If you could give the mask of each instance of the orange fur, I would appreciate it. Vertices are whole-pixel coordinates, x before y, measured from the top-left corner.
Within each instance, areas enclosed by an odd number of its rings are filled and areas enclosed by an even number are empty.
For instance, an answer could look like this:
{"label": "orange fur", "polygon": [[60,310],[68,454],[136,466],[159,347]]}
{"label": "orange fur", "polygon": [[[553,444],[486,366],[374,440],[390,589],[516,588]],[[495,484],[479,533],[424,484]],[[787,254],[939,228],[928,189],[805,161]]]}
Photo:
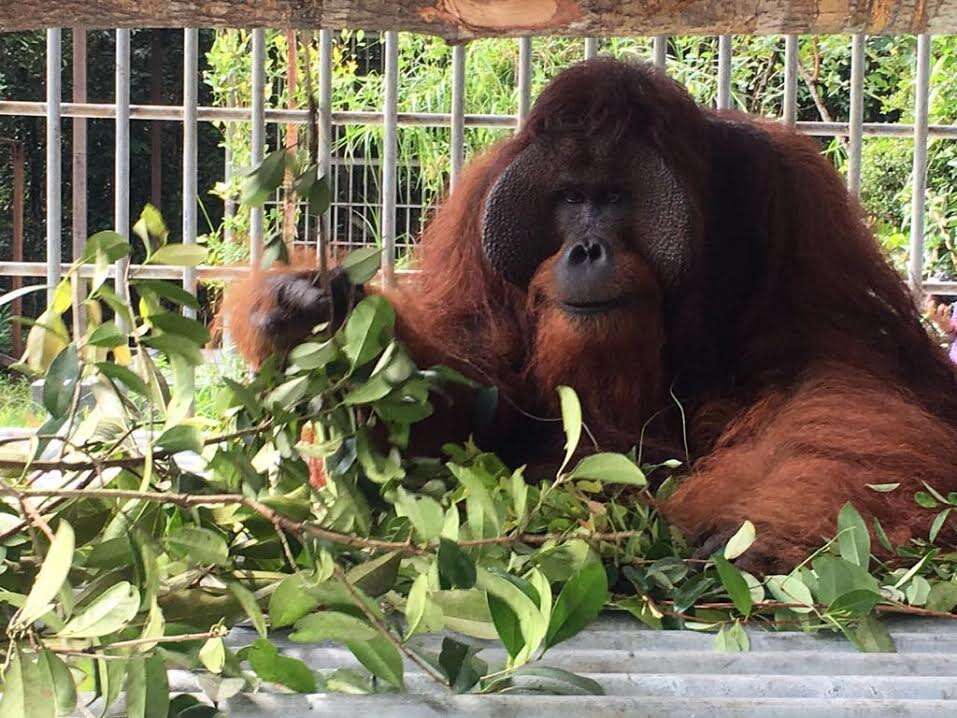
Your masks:
{"label": "orange fur", "polygon": [[[920,324],[912,298],[867,229],[859,206],[813,141],[777,124],[697,108],[683,89],[653,69],[597,59],[565,71],[541,96],[521,131],[470,165],[425,232],[416,258],[421,272],[412,282],[386,294],[397,307],[397,331],[421,366],[444,363],[499,389],[502,396],[496,421],[480,436],[480,444],[517,464],[553,460],[562,442],[560,423],[535,421],[534,416],[555,417],[554,386],[565,382],[577,389],[600,449],[625,449],[643,438],[665,457],[684,458],[685,440],[699,458],[679,491],[663,507],[668,518],[699,542],[751,520],[759,530],[752,554],[759,569],[785,569],[834,533],[836,514],[847,500],[880,522],[894,541],[923,536],[934,513],[915,506],[912,496],[925,480],[940,492],[957,491],[957,374]],[[691,278],[677,295],[667,295],[637,254],[622,271],[621,281],[648,289],[625,309],[585,324],[558,312],[550,303],[551,260],[542,264],[528,291],[507,283],[485,263],[481,241],[483,203],[497,177],[537,137],[579,126],[585,141],[618,141],[636,134],[654,147],[685,183],[698,226]],[[256,362],[278,343],[244,321],[272,301],[262,272],[230,295],[231,330],[243,352]],[[470,404],[460,401],[418,428],[432,446],[466,437],[470,424]],[[866,487],[878,483],[900,483],[898,490],[881,494]],[[955,540],[949,524],[941,537]]]}

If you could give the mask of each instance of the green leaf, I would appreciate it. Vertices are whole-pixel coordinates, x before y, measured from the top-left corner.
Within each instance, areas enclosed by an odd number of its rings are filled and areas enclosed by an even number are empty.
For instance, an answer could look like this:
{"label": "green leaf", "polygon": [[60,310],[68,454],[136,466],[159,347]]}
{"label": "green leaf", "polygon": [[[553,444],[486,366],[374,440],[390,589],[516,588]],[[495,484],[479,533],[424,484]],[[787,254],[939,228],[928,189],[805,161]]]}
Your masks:
{"label": "green leaf", "polygon": [[291,155],[286,148],[281,148],[266,155],[261,164],[249,172],[243,184],[240,200],[240,204],[250,207],[261,207],[282,182],[286,168],[291,159]]}
{"label": "green leaf", "polygon": [[444,637],[438,659],[439,666],[447,678],[449,686],[457,693],[463,693],[468,691],[477,684],[483,674],[487,672],[487,665],[475,656],[480,647],[468,645],[449,637]]}
{"label": "green leaf", "polygon": [[224,539],[216,533],[208,529],[192,526],[182,526],[167,535],[165,541],[167,549],[171,553],[194,564],[201,565],[209,564],[218,565],[226,565],[228,558],[228,548]]}
{"label": "green leaf", "polygon": [[604,695],[605,691],[597,681],[559,668],[536,665],[525,665],[512,673],[513,680],[531,677],[546,680],[547,684],[554,684],[542,686],[548,690],[565,695]]}
{"label": "green leaf", "polygon": [[723,557],[729,561],[737,558],[747,551],[754,542],[756,535],[755,527],[751,521],[745,520],[733,536],[728,540],[723,552]]}
{"label": "green leaf", "polygon": [[222,637],[211,637],[205,641],[198,653],[198,658],[206,669],[212,673],[217,674],[221,673],[225,665],[226,657],[225,646]]}
{"label": "green leaf", "polygon": [[828,607],[827,612],[832,615],[855,617],[865,615],[871,612],[876,604],[881,600],[880,594],[864,589],[855,589],[839,596]]}
{"label": "green leaf", "polygon": [[512,659],[516,658],[525,646],[526,642],[522,631],[519,617],[506,600],[490,593],[487,596],[488,609],[496,630],[497,636],[506,649]]}
{"label": "green leaf", "polygon": [[477,576],[475,564],[462,550],[456,543],[445,538],[441,538],[437,557],[440,583],[442,589],[458,588],[469,589],[475,585]]}
{"label": "green leaf", "polygon": [[41,669],[41,675],[48,670],[54,695],[57,716],[65,716],[73,713],[77,704],[77,694],[75,681],[69,669],[62,659],[50,650],[44,650],[40,658],[41,664],[44,660],[47,667]]}
{"label": "green leaf", "polygon": [[22,287],[0,295],[0,307],[1,307],[14,301],[19,298],[35,292],[46,290],[49,285],[43,284],[37,285],[30,285]]}
{"label": "green leaf", "polygon": [[140,377],[130,370],[125,367],[109,362],[100,362],[95,365],[99,371],[111,380],[121,382],[131,390],[145,397],[149,396],[148,390],[146,384]]}
{"label": "green leaf", "polygon": [[188,267],[194,267],[203,263],[207,256],[208,250],[203,246],[196,244],[168,244],[158,249],[147,259],[146,264],[159,265],[168,265]]}
{"label": "green leaf", "polygon": [[56,533],[31,589],[18,613],[14,626],[19,628],[28,626],[48,612],[52,606],[52,602],[59,592],[65,581],[73,560],[74,548],[74,532],[69,523],[61,519]]}
{"label": "green leaf", "polygon": [[161,655],[157,654],[146,658],[135,658],[130,661],[128,670],[126,687],[127,713],[128,718],[167,718],[170,704],[170,697],[166,666]]}
{"label": "green leaf", "polygon": [[737,608],[744,616],[749,615],[753,604],[749,586],[742,573],[723,556],[716,553],[712,557],[722,584]]}
{"label": "green leaf", "polygon": [[899,482],[895,483],[869,484],[866,484],[867,488],[879,493],[886,493],[891,492],[899,488],[900,484]]}
{"label": "green leaf", "polygon": [[170,281],[155,279],[138,279],[131,282],[134,287],[142,291],[151,292],[161,298],[172,302],[178,305],[189,307],[195,309],[199,309],[200,305],[198,300],[194,295],[187,291],[181,286]]}
{"label": "green leaf", "polygon": [[113,230],[104,230],[94,234],[87,239],[83,255],[83,263],[93,262],[100,255],[107,263],[113,263],[129,255],[130,251],[130,245],[123,236]]}
{"label": "green leaf", "polygon": [[870,561],[870,536],[865,522],[853,505],[849,502],[844,504],[838,516],[837,526],[838,530],[838,546],[842,558],[863,568],[867,568]]}
{"label": "green leaf", "polygon": [[616,453],[599,453],[587,457],[581,460],[568,476],[569,479],[591,479],[600,481],[604,483],[623,484],[638,486],[647,486],[647,480],[641,469],[626,456]]}
{"label": "green leaf", "polygon": [[403,665],[401,656],[395,646],[381,635],[371,640],[363,641],[359,640],[347,641],[346,645],[363,666],[376,676],[397,688],[403,688]]}
{"label": "green leaf", "polygon": [[395,551],[358,565],[349,570],[346,574],[346,580],[353,586],[369,596],[375,597],[383,594],[389,590],[395,585],[402,556],[401,552]]}
{"label": "green leaf", "polygon": [[66,415],[72,405],[74,395],[80,376],[80,369],[79,360],[75,344],[70,344],[58,354],[51,364],[43,385],[43,401],[44,405],[53,417],[62,417]]}
{"label": "green leaf", "polygon": [[868,573],[866,569],[848,561],[831,555],[821,555],[812,560],[812,567],[818,579],[817,587],[815,593],[822,602],[830,605],[844,594],[859,590],[869,591],[873,593],[880,594],[879,585],[876,579]]}
{"label": "green leaf", "polygon": [[561,474],[575,452],[579,443],[582,429],[582,416],[580,402],[574,389],[566,386],[559,386],[557,389],[559,396],[564,431],[566,438],[564,459],[559,471]]}
{"label": "green leaf", "polygon": [[141,340],[142,344],[155,349],[169,356],[182,356],[191,366],[197,366],[203,363],[203,355],[198,345],[191,341],[173,334],[163,334],[145,337]]}
{"label": "green leaf", "polygon": [[14,644],[10,644],[11,656],[3,676],[3,695],[0,701],[0,718],[55,718],[57,709],[56,698],[47,662],[39,655],[22,651]]}
{"label": "green leaf", "polygon": [[766,586],[776,600],[787,603],[804,605],[792,607],[788,609],[796,613],[810,613],[813,609],[813,599],[810,590],[795,573],[790,575],[772,575],[767,577]]}
{"label": "green leaf", "polygon": [[144,207],[138,220],[133,227],[133,231],[142,241],[147,253],[149,253],[166,242],[169,232],[159,210],[151,204],[147,203]]}
{"label": "green leaf", "polygon": [[318,584],[315,577],[309,572],[299,572],[284,578],[270,596],[268,611],[271,625],[274,629],[290,625],[316,608],[319,604],[319,600],[310,590]]}
{"label": "green leaf", "polygon": [[288,636],[291,641],[301,643],[310,643],[328,640],[344,642],[349,641],[363,641],[370,640],[379,635],[376,629],[364,621],[349,614],[330,610],[310,614],[300,619],[295,622],[294,631]]}
{"label": "green leaf", "polygon": [[723,625],[715,637],[713,644],[715,650],[723,652],[746,652],[750,650],[750,640],[742,625],[739,621],[735,621],[733,625],[729,627]]}
{"label": "green leaf", "polygon": [[117,325],[112,320],[105,322],[97,327],[91,334],[88,339],[88,344],[100,347],[113,348],[127,343],[127,337],[125,333],[121,331]]}
{"label": "green leaf", "polygon": [[920,491],[914,494],[914,501],[920,506],[924,508],[933,509],[938,507],[937,501],[927,492]]}
{"label": "green leaf", "polygon": [[350,282],[354,285],[359,286],[371,280],[379,269],[382,249],[374,246],[369,246],[352,251],[342,262],[340,266],[346,272]]}
{"label": "green leaf", "polygon": [[252,668],[262,680],[280,684],[300,693],[314,693],[317,687],[315,677],[310,669],[300,660],[280,655],[277,649],[268,640],[260,638],[253,643],[246,656]]}
{"label": "green leaf", "polygon": [[350,314],[343,331],[345,342],[342,347],[343,352],[354,367],[362,366],[376,356],[388,343],[395,320],[395,314],[391,305],[384,297],[373,295],[366,297],[359,302]]}
{"label": "green leaf", "polygon": [[952,612],[957,605],[957,584],[952,581],[947,581],[933,584],[924,606],[928,610],[938,611],[947,613]]}
{"label": "green leaf", "polygon": [[874,615],[867,615],[858,622],[854,630],[848,634],[855,645],[861,652],[897,652],[893,640],[883,623]]}
{"label": "green leaf", "polygon": [[122,581],[107,589],[85,608],[74,616],[57,635],[63,638],[96,638],[116,632],[127,625],[139,611],[140,597],[138,589],[126,581]]}
{"label": "green leaf", "polygon": [[935,541],[940,531],[943,527],[949,514],[953,509],[952,507],[944,510],[939,513],[938,514],[933,521],[928,534],[928,540],[932,543]]}
{"label": "green leaf", "polygon": [[200,346],[205,345],[210,339],[210,332],[203,324],[195,320],[175,312],[162,312],[148,316],[150,323],[165,333],[183,337]]}
{"label": "green leaf", "polygon": [[608,599],[607,578],[603,564],[591,563],[586,565],[564,585],[554,606],[546,635],[545,646],[549,648],[575,635],[595,619]]}
{"label": "green leaf", "polygon": [[425,495],[416,496],[406,491],[400,486],[396,490],[396,500],[395,507],[398,515],[407,517],[421,540],[430,541],[441,534],[444,521],[444,512],[441,506],[435,499]]}
{"label": "green leaf", "polygon": [[496,639],[498,635],[489,610],[485,592],[477,589],[468,590],[452,590],[436,591],[431,594],[431,601],[442,610],[444,626],[449,630],[472,637],[489,640]]}
{"label": "green leaf", "polygon": [[242,607],[261,638],[266,638],[267,632],[266,622],[258,602],[252,592],[242,585],[237,582],[231,582],[229,585],[230,589]]}
{"label": "green leaf", "polygon": [[194,452],[198,454],[202,453],[204,444],[201,432],[197,427],[183,424],[171,427],[163,432],[156,441],[156,447],[162,450],[173,454],[188,451]]}

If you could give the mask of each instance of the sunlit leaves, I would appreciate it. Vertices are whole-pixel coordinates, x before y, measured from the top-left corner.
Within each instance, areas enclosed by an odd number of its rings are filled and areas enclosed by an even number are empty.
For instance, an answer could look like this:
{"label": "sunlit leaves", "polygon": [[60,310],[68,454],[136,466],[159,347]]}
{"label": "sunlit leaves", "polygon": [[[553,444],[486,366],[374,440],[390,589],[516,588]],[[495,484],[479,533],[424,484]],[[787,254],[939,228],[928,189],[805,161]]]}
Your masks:
{"label": "sunlit leaves", "polygon": [[208,251],[205,247],[195,244],[167,244],[156,251],[147,259],[147,264],[162,265],[169,265],[185,267],[194,267],[203,263],[207,256]]}
{"label": "sunlit leaves", "polygon": [[166,538],[167,549],[176,556],[193,563],[200,564],[224,565],[227,561],[228,555],[228,548],[223,538],[218,534],[209,529],[193,526],[184,526],[169,533]]}
{"label": "sunlit leaves", "polygon": [[611,484],[626,484],[636,486],[644,486],[648,483],[645,475],[637,465],[627,457],[621,454],[611,453],[599,453],[583,458],[568,475],[568,479],[592,479]]}
{"label": "sunlit leaves", "polygon": [[97,638],[117,631],[133,618],[139,610],[140,598],[138,589],[124,580],[107,589],[84,609],[75,615],[58,634],[62,638]]}
{"label": "sunlit leaves", "polygon": [[736,559],[748,550],[756,538],[756,529],[751,521],[745,520],[739,528],[726,544],[723,553],[723,558],[730,561]]}
{"label": "sunlit leaves", "polygon": [[564,460],[559,472],[563,471],[578,447],[582,429],[582,416],[580,403],[576,393],[571,387],[561,386],[557,389],[559,396],[563,426],[566,439]]}
{"label": "sunlit leaves", "polygon": [[289,637],[292,642],[306,643],[319,642],[327,640],[333,640],[342,642],[371,640],[378,635],[377,630],[365,622],[349,614],[337,611],[327,610],[310,614],[297,620]]}
{"label": "sunlit leaves", "polygon": [[63,417],[68,411],[74,400],[81,371],[76,346],[71,344],[58,354],[49,368],[43,387],[43,401],[44,405],[53,417]]}
{"label": "sunlit leaves", "polygon": [[722,584],[739,612],[746,616],[750,613],[753,603],[749,586],[742,573],[721,554],[715,554],[712,558]]}
{"label": "sunlit leaves", "polygon": [[715,650],[723,652],[745,652],[750,650],[750,640],[741,623],[736,620],[730,627],[726,626],[721,627],[715,637],[714,642],[714,646]]}
{"label": "sunlit leaves", "polygon": [[27,598],[18,612],[13,626],[26,627],[38,619],[50,610],[51,603],[58,593],[66,578],[72,564],[75,540],[72,527],[65,521],[60,521],[54,540],[49,548]]}
{"label": "sunlit leaves", "polygon": [[346,272],[350,282],[355,285],[361,285],[372,279],[379,267],[382,250],[377,247],[363,247],[349,254],[340,266]]}
{"label": "sunlit leaves", "polygon": [[838,545],[842,558],[863,568],[867,568],[870,560],[870,537],[866,523],[852,504],[846,503],[842,508],[838,516]]}

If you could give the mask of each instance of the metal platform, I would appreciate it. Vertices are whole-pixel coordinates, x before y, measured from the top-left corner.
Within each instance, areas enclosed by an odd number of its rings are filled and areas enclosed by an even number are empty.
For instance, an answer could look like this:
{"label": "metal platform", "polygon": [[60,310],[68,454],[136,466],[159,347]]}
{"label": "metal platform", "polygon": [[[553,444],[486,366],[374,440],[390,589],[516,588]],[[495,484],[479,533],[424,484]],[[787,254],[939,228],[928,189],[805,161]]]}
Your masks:
{"label": "metal platform", "polygon": [[[266,687],[256,694],[235,696],[225,707],[228,715],[243,718],[280,715],[284,718],[300,718],[329,715],[415,718],[446,715],[523,716],[587,715],[591,716],[778,717],[910,716],[923,718],[957,715],[957,621],[929,619],[898,619],[888,623],[898,652],[861,654],[845,639],[829,634],[750,631],[751,652],[723,653],[712,650],[713,635],[687,631],[653,631],[624,616],[604,616],[583,633],[549,651],[540,664],[572,670],[598,681],[607,693],[603,696],[543,695],[539,693],[511,693],[503,695],[452,695],[430,680],[412,663],[405,664],[408,693],[365,695],[324,694],[296,695]],[[296,656],[321,672],[358,665],[346,648],[329,645],[304,645],[275,640],[285,655]],[[171,672],[171,687],[178,691],[197,692],[195,677],[183,672]],[[255,640],[253,631],[237,627],[230,636],[230,643],[237,647]],[[493,665],[504,661],[504,651],[490,643],[479,655]]]}

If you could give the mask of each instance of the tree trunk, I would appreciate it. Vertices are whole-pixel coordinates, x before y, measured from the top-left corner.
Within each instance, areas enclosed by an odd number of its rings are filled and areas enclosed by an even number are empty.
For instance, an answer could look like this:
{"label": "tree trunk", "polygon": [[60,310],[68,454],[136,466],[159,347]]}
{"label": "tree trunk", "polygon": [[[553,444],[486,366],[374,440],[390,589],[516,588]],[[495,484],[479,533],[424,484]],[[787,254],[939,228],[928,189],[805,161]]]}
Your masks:
{"label": "tree trunk", "polygon": [[957,0],[879,0],[863,3],[850,0],[777,0],[742,2],[738,0],[666,0],[657,3],[646,0],[386,0],[91,0],[23,0],[0,3],[0,30],[22,30],[82,24],[92,28],[137,27],[246,27],[395,29],[441,35],[451,40],[530,34],[581,36],[742,33],[747,34],[865,32],[870,34],[949,33],[957,31]]}

